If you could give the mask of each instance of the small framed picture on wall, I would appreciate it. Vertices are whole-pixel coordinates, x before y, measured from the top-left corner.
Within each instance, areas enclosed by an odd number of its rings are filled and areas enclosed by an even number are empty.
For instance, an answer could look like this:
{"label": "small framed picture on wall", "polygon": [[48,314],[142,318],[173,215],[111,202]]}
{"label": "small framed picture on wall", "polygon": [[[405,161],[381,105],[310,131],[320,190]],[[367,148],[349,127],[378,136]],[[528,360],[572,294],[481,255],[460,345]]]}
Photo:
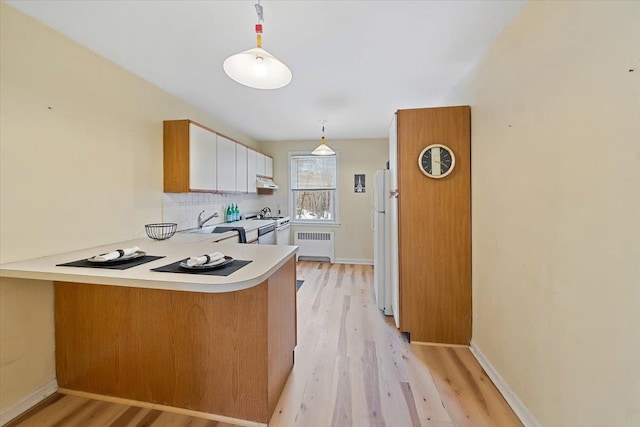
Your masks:
{"label": "small framed picture on wall", "polygon": [[365,181],[365,174],[355,174],[354,177],[354,192],[357,193],[365,193],[366,188]]}

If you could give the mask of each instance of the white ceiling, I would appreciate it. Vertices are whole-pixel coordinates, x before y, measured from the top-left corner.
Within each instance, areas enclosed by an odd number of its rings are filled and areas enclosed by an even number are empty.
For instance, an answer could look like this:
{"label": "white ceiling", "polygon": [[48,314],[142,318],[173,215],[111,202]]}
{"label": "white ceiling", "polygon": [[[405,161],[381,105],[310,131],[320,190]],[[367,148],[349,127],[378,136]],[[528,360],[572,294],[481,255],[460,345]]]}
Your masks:
{"label": "white ceiling", "polygon": [[474,66],[494,40],[525,5],[526,1],[428,1],[343,1],[263,0],[264,24],[263,47],[287,65],[293,73],[293,81],[283,89],[267,91],[247,88],[229,79],[222,70],[224,58],[255,46],[256,0],[214,1],[115,1],[25,1],[12,0],[9,4],[152,83],[258,140],[316,139],[321,135],[321,119],[326,120],[326,139],[374,138],[386,137],[393,112],[398,109],[441,105],[443,98]]}

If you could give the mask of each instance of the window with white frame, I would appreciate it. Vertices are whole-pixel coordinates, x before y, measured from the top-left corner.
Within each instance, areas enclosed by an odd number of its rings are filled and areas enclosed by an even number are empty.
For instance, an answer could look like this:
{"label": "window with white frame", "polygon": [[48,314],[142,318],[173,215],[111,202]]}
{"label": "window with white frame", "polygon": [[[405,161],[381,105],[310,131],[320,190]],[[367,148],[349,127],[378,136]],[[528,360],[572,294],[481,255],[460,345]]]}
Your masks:
{"label": "window with white frame", "polygon": [[298,223],[320,223],[333,224],[337,223],[337,202],[338,198],[337,181],[337,156],[318,156],[307,154],[290,154],[290,180],[291,220]]}

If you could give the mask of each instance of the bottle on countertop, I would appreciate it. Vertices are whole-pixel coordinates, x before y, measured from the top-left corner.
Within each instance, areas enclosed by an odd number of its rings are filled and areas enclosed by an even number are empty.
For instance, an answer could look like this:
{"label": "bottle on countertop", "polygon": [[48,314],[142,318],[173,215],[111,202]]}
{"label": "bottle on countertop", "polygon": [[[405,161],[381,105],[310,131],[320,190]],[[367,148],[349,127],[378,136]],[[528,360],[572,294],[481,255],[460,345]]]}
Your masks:
{"label": "bottle on countertop", "polygon": [[236,205],[235,207],[236,221],[240,221],[241,217],[240,210],[237,204]]}
{"label": "bottle on countertop", "polygon": [[225,222],[232,222],[232,205],[230,204],[227,208],[225,212]]}

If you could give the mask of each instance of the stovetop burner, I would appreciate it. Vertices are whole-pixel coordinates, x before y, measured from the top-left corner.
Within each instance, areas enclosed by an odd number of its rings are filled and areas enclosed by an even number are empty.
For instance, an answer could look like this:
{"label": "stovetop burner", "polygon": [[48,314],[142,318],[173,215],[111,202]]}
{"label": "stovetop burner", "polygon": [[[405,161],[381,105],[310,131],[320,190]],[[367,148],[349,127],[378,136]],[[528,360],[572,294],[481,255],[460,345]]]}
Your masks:
{"label": "stovetop burner", "polygon": [[290,216],[276,215],[263,216],[258,213],[250,213],[245,216],[245,219],[250,220],[255,220],[274,221],[277,226],[283,225],[284,224],[288,224],[290,221]]}

